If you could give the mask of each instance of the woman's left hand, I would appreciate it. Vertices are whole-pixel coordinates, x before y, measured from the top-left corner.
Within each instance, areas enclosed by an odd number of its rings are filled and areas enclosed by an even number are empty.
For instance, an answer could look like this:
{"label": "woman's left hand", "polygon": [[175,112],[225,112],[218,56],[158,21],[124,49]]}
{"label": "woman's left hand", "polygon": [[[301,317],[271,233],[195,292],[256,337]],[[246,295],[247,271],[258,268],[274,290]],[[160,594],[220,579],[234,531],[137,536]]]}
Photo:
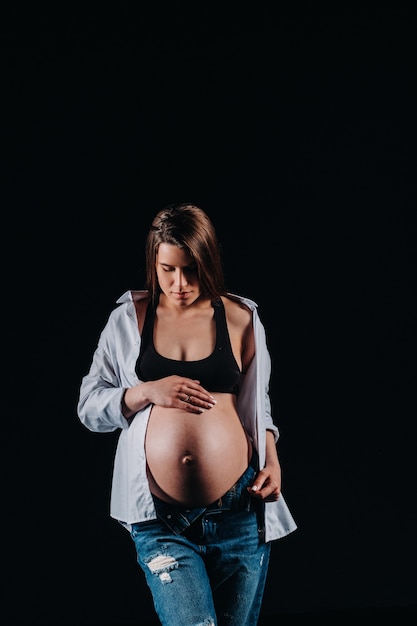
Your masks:
{"label": "woman's left hand", "polygon": [[266,502],[273,502],[278,500],[281,490],[281,470],[280,465],[275,464],[271,466],[267,466],[259,471],[251,487],[247,488],[250,495],[258,499],[260,499]]}

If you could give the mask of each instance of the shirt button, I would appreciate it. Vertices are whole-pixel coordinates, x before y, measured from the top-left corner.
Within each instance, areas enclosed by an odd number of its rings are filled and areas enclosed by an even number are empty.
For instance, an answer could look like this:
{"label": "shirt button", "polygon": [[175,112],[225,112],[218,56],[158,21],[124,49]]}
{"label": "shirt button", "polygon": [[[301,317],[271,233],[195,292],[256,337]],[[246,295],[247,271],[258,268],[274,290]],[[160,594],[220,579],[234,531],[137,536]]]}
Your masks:
{"label": "shirt button", "polygon": [[168,514],[167,517],[167,519],[171,519],[172,515],[170,514]]}

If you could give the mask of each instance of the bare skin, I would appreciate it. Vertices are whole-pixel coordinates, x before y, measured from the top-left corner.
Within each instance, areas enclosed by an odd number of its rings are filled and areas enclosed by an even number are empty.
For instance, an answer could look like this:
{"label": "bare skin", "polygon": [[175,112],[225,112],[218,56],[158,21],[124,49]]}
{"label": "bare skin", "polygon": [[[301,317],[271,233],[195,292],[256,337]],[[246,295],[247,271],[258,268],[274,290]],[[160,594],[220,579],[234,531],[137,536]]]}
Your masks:
{"label": "bare skin", "polygon": [[153,406],[146,437],[146,448],[151,490],[154,494],[166,501],[180,502],[188,506],[206,505],[220,498],[238,479],[246,469],[250,460],[251,447],[237,414],[235,395],[220,393],[214,395],[216,402],[215,406],[198,416],[185,412],[180,409],[169,409],[157,406]]}
{"label": "bare skin", "polygon": [[[125,391],[123,411],[127,419],[151,402],[152,406],[145,442],[148,466],[148,475],[151,491],[163,500],[193,506],[209,504],[219,498],[237,481],[247,467],[252,452],[251,445],[238,416],[235,395],[226,393],[212,393],[201,385],[199,381],[174,375],[155,381],[147,381]],[[211,300],[202,296],[196,269],[188,252],[173,245],[164,243],[159,246],[156,262],[157,275],[161,291],[154,329],[154,342],[157,352],[169,359],[192,361],[205,358],[212,353],[215,343],[215,328]],[[241,304],[223,297],[232,349],[243,375],[254,355],[254,343],[251,313]],[[281,473],[273,433],[267,431],[266,467],[259,472],[250,490],[252,496],[269,501],[278,499],[280,493]],[[146,300],[136,303],[138,325],[141,333],[147,304]]]}

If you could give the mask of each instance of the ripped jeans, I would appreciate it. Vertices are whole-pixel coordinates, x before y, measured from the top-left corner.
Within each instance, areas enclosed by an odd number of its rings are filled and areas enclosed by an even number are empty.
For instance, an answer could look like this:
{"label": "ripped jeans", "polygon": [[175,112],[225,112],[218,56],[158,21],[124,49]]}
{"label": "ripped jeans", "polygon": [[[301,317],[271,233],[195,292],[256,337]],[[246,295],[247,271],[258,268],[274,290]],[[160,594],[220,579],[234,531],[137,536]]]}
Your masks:
{"label": "ripped jeans", "polygon": [[143,571],[152,594],[154,606],[162,626],[257,626],[266,580],[270,554],[270,544],[263,541],[263,504],[249,496],[246,487],[252,484],[256,471],[251,464],[239,480],[221,499],[206,507],[187,509],[165,503],[154,496],[158,519],[132,525],[131,536],[135,544],[138,562]]}

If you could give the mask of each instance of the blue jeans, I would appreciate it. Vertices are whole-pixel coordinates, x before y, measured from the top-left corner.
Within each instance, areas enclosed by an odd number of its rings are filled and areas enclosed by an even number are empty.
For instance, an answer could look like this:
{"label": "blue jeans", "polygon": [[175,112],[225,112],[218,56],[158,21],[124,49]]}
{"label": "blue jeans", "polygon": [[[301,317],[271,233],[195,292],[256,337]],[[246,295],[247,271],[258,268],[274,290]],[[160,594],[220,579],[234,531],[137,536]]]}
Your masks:
{"label": "blue jeans", "polygon": [[170,505],[154,497],[158,519],[132,525],[131,536],[135,544],[138,562],[144,572],[147,583],[151,591],[156,612],[163,626],[257,626],[269,564],[270,544],[263,541],[263,503],[252,499],[245,488],[252,483],[257,472],[252,463],[235,485],[216,502],[206,507],[190,509]]}

